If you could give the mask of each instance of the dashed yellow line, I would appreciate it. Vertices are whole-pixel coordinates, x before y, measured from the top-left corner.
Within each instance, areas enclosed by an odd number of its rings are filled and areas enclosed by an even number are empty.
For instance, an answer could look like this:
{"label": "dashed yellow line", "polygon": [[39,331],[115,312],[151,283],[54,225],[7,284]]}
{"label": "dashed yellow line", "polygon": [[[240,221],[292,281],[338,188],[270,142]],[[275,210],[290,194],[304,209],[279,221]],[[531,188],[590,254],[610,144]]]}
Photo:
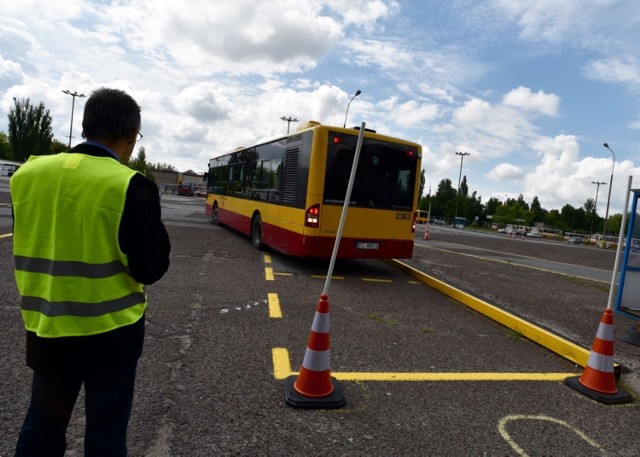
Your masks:
{"label": "dashed yellow line", "polygon": [[[311,275],[312,278],[317,279],[325,279],[328,277],[325,275]],[[334,280],[344,280],[345,278],[341,276],[332,276],[331,279]]]}
{"label": "dashed yellow line", "polygon": [[265,279],[268,281],[275,281],[273,269],[270,267],[265,267]]}
{"label": "dashed yellow line", "polygon": [[387,283],[391,283],[393,282],[392,280],[384,279],[366,278],[362,278],[362,281],[369,282]]}
{"label": "dashed yellow line", "polygon": [[268,293],[269,318],[282,318],[282,313],[279,301],[279,296],[275,293]]}
{"label": "dashed yellow line", "polygon": [[[559,382],[571,376],[576,376],[576,373],[522,373],[472,372],[466,373],[460,372],[337,372],[332,371],[330,375],[341,381],[372,381],[395,382],[416,382],[473,381],[516,381]],[[274,369],[274,379],[282,380],[292,375],[296,375],[300,373],[292,371],[288,350],[284,348],[272,348],[272,357]]]}

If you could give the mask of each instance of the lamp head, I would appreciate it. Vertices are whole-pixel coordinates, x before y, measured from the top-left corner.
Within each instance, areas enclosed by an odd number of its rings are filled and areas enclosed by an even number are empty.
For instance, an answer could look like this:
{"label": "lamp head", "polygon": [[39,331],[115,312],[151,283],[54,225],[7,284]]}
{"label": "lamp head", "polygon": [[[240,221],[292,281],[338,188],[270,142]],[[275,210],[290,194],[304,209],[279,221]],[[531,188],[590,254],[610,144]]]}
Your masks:
{"label": "lamp head", "polygon": [[605,148],[609,149],[609,147],[608,143],[605,142],[603,145]]}
{"label": "lamp head", "polygon": [[355,94],[355,96],[357,96],[361,94],[361,90],[358,89]]}

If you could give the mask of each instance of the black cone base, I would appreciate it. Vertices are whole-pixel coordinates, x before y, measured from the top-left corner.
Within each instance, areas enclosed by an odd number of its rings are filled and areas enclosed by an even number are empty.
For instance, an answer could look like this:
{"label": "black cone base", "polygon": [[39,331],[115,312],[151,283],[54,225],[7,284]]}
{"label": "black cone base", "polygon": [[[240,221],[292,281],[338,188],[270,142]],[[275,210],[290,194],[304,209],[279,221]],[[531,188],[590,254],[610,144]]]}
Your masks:
{"label": "black cone base", "polygon": [[634,401],[631,395],[622,389],[618,388],[618,392],[614,394],[601,393],[588,388],[583,385],[579,382],[579,375],[574,377],[565,378],[565,384],[573,388],[599,402],[606,404],[620,404]]}
{"label": "black cone base", "polygon": [[297,375],[291,375],[285,379],[285,400],[286,404],[294,408],[321,409],[335,409],[340,408],[346,405],[346,400],[341,386],[336,379],[332,377],[331,381],[334,388],[333,392],[329,395],[322,397],[309,397],[302,395],[295,390],[294,384],[297,379]]}

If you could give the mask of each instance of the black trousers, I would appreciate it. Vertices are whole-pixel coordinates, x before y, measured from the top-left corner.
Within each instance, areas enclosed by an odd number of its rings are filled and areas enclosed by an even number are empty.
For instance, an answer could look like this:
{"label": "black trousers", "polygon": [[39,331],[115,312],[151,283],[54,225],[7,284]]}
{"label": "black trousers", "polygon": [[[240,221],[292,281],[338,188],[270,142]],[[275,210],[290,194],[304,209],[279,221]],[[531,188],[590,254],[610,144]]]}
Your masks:
{"label": "black trousers", "polygon": [[100,456],[127,456],[126,436],[133,400],[137,363],[132,366],[121,370],[88,374],[72,373],[43,373],[34,371],[32,384],[31,401],[16,447],[16,456],[63,456],[66,449],[66,431],[81,387],[84,383],[86,420],[84,447],[85,457]]}

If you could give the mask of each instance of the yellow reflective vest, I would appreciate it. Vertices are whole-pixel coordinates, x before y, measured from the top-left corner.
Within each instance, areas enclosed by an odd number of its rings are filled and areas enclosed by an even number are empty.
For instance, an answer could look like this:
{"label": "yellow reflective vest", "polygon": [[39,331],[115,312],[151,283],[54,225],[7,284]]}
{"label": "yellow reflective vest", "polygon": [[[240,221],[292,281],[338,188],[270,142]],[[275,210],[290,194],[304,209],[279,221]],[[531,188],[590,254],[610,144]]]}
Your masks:
{"label": "yellow reflective vest", "polygon": [[26,328],[41,337],[85,336],[102,333],[134,323],[141,318],[146,307],[145,287],[130,276],[127,257],[120,249],[118,235],[129,181],[136,172],[108,157],[98,157],[77,153],[62,153],[51,156],[32,156],[11,178],[10,184],[14,216],[13,247],[16,279],[21,298],[21,312]]}

